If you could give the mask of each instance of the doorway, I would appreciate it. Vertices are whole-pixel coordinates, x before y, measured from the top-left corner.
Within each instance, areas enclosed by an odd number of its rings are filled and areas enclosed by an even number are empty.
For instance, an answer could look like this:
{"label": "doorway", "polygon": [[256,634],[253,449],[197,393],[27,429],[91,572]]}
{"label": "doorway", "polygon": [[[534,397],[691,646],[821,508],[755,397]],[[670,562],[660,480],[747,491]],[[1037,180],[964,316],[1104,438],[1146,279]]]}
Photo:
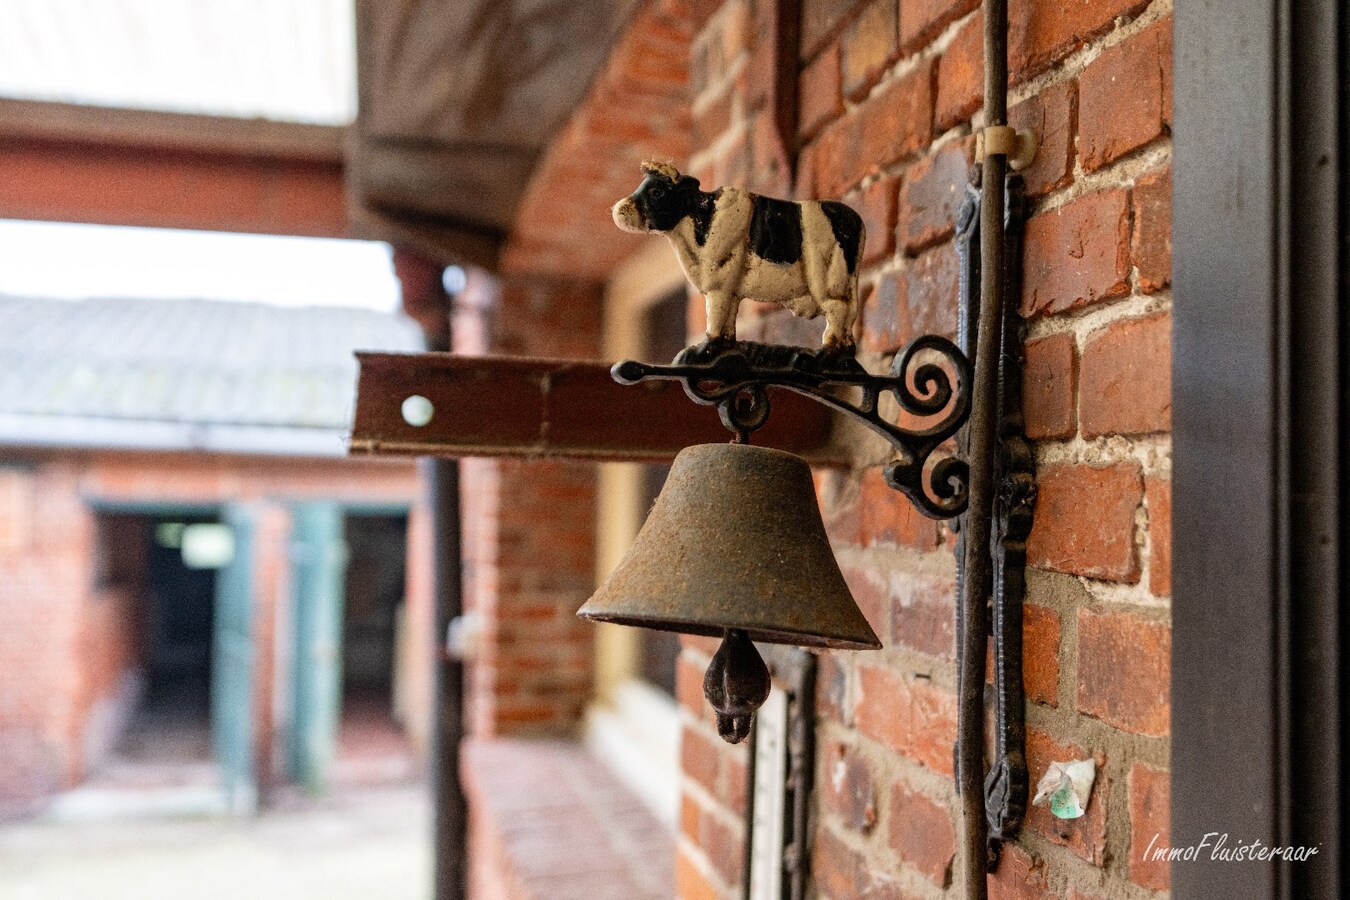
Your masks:
{"label": "doorway", "polygon": [[[216,797],[222,785],[231,798],[242,785],[241,800],[247,801],[252,767],[247,754],[251,649],[245,646],[242,658],[227,639],[233,619],[242,617],[246,642],[252,584],[248,577],[230,577],[247,558],[247,535],[221,507],[138,504],[99,508],[95,514],[97,557],[96,591],[104,601],[118,604],[116,633],[101,634],[96,656],[117,669],[119,679],[133,686],[104,751],[91,760],[90,788],[138,791],[185,788],[201,789],[203,797]],[[220,677],[221,669],[229,671],[224,684]]]}
{"label": "doorway", "polygon": [[220,545],[222,525],[216,515],[192,516],[145,516],[140,531],[145,562],[144,588],[140,595],[141,659],[144,682],[141,699],[115,752],[122,759],[147,765],[168,765],[211,762],[211,677],[217,568],[224,563],[218,553],[203,553],[205,544]]}
{"label": "doorway", "polygon": [[408,771],[409,749],[400,718],[399,671],[404,654],[407,535],[407,514],[347,514],[344,527],[349,559],[344,581],[342,701],[339,758],[344,777],[351,780],[379,779],[381,772],[392,778]]}

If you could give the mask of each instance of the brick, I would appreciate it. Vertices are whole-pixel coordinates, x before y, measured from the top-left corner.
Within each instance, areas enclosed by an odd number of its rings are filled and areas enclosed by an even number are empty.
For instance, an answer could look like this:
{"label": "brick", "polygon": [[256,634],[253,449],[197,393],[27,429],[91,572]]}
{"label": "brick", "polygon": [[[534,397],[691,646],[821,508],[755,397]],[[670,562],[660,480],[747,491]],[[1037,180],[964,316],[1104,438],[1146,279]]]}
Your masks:
{"label": "brick", "polygon": [[751,116],[749,127],[751,168],[750,189],[765,195],[782,196],[790,194],[791,186],[787,181],[786,156],[784,152],[783,139],[773,115],[765,108]]}
{"label": "brick", "polygon": [[920,514],[905,495],[886,484],[880,468],[871,468],[863,472],[859,501],[863,547],[886,546],[903,546],[922,551],[930,551],[937,548],[940,540],[938,523]]}
{"label": "brick", "polygon": [[1023,178],[1027,197],[1036,198],[1069,184],[1073,177],[1077,108],[1077,84],[1073,79],[1047,86],[1040,92],[1013,106],[1009,111],[1009,122],[1014,128],[1034,131],[1039,141],[1036,156],[1031,165],[1018,173]]}
{"label": "brick", "polygon": [[680,805],[680,832],[696,842],[700,839],[700,821],[703,813],[700,804],[690,795],[686,793],[681,796]]}
{"label": "brick", "polygon": [[842,196],[862,179],[864,166],[859,157],[860,128],[858,116],[854,114],[837,120],[824,129],[807,148],[810,163],[811,183],[809,191],[803,192],[799,185],[799,193],[823,199],[837,198]]}
{"label": "brick", "polygon": [[894,640],[912,649],[940,659],[955,660],[955,582],[953,578],[934,577],[911,573],[898,574],[891,579],[892,609],[892,636]]}
{"label": "brick", "polygon": [[908,173],[900,195],[901,220],[899,230],[901,243],[907,253],[912,254],[948,238],[954,233],[956,216],[965,196],[965,187],[969,180],[969,161],[964,144],[958,142],[947,146],[913,165]]}
{"label": "brick", "polygon": [[832,655],[825,654],[820,657],[817,679],[817,705],[821,716],[847,726],[852,726],[852,704],[848,673]]}
{"label": "brick", "polygon": [[677,853],[675,869],[675,893],[679,900],[719,900],[717,891],[695,862],[690,851],[682,846]]}
{"label": "brick", "polygon": [[816,470],[813,474],[823,520],[832,546],[861,546],[861,517],[856,495],[847,496],[848,486],[851,482],[846,472],[826,470]]}
{"label": "brick", "polygon": [[937,334],[954,340],[958,328],[959,310],[959,261],[953,244],[944,244],[928,251],[911,261],[905,273],[904,316],[901,325],[903,338],[906,342],[922,334]]}
{"label": "brick", "polygon": [[802,71],[799,83],[799,136],[804,139],[813,138],[823,125],[837,117],[843,111],[839,46],[832,44]]}
{"label": "brick", "polygon": [[862,7],[863,0],[803,0],[801,7],[801,48],[804,60],[814,57],[829,38],[837,34],[851,20],[853,15]]}
{"label": "brick", "polygon": [[1171,482],[1167,479],[1152,477],[1145,480],[1145,494],[1148,511],[1149,551],[1149,589],[1155,596],[1164,597],[1171,595]]}
{"label": "brick", "polygon": [[1170,790],[1169,773],[1157,770],[1138,762],[1131,767],[1128,778],[1130,830],[1129,879],[1151,890],[1170,890],[1170,867],[1168,861],[1148,859],[1150,848],[1170,847]]}
{"label": "brick", "polygon": [[1136,270],[1140,290],[1145,293],[1153,293],[1168,286],[1171,281],[1172,231],[1172,190],[1171,167],[1141,176],[1137,181],[1133,192],[1134,210],[1134,224],[1131,246],[1131,254]]}
{"label": "brick", "polygon": [[681,771],[715,796],[718,796],[718,778],[720,749],[715,745],[712,738],[706,736],[697,730],[687,725],[682,728],[680,749]]}
{"label": "brick", "polygon": [[954,21],[978,8],[980,0],[902,0],[900,30],[902,50],[908,55],[929,42]]}
{"label": "brick", "polygon": [[1077,431],[1076,393],[1077,389],[1077,352],[1074,334],[1065,332],[1026,342],[1022,397],[1026,436],[1034,440],[1071,438]]}
{"label": "brick", "polygon": [[718,877],[726,884],[736,884],[740,882],[743,862],[743,849],[744,843],[740,835],[718,817],[705,811],[700,818],[700,844]]}
{"label": "brick", "polygon": [[[768,38],[765,24],[761,22],[754,26],[760,29],[749,57],[737,73],[735,84],[745,109],[761,109],[766,106],[776,90],[776,44]],[[769,11],[770,7],[756,2],[755,7],[760,14]]]}
{"label": "brick", "polygon": [[1087,337],[1083,351],[1080,381],[1080,426],[1084,437],[1091,438],[1109,434],[1133,435],[1168,431],[1171,427],[1171,318],[1168,312],[1115,322]]}
{"label": "brick", "polygon": [[825,326],[824,316],[811,319],[794,316],[785,308],[773,304],[767,306],[764,313],[757,317],[760,332],[757,337],[752,329],[747,329],[742,339],[758,340],[765,343],[803,347],[813,349],[820,347]]}
{"label": "brick", "polygon": [[746,133],[739,131],[724,144],[714,162],[714,183],[720,186],[727,185],[741,187],[745,187],[752,170],[751,151],[750,142]]}
{"label": "brick", "polygon": [[[1026,825],[1053,843],[1065,847],[1077,856],[1099,867],[1104,863],[1109,791],[1102,759],[1097,757],[1097,775],[1084,815],[1077,819],[1059,819],[1052,814],[1047,805],[1028,807]],[[1032,790],[1052,762],[1064,762],[1088,758],[1091,754],[1078,745],[1061,743],[1052,736],[1036,728],[1027,730],[1027,763]]]}
{"label": "brick", "polygon": [[1028,318],[1042,313],[1054,314],[1127,294],[1130,288],[1129,277],[1130,212],[1128,190],[1112,189],[1080,197],[1054,210],[1034,216],[1026,224],[1022,299],[1022,314]]}
{"label": "brick", "polygon": [[1151,736],[1168,735],[1170,710],[1170,631],[1165,624],[1149,621],[1128,613],[1096,613],[1081,609],[1078,618],[1078,685],[1077,700],[1080,711],[1125,731]]}
{"label": "brick", "polygon": [[743,745],[740,749],[732,749],[725,758],[726,775],[725,804],[728,809],[735,811],[745,810],[748,782],[747,754],[748,748]]}
{"label": "brick", "polygon": [[888,836],[890,846],[903,861],[938,886],[944,888],[951,884],[953,859],[955,854],[955,831],[947,810],[927,797],[898,783],[891,792],[889,818],[890,826]]}
{"label": "brick", "polygon": [[867,862],[861,856],[827,829],[818,829],[812,850],[812,860],[811,873],[818,890],[829,898],[846,898],[861,897],[866,891],[869,879]]}
{"label": "brick", "polygon": [[983,68],[983,15],[981,11],[962,25],[944,52],[938,64],[935,116],[936,128],[940,134],[969,119],[983,106],[984,77]]}
{"label": "brick", "polygon": [[998,868],[987,877],[988,900],[1056,900],[1055,895],[1048,890],[1043,864],[1029,856],[1022,848],[1014,844],[1006,844],[1003,849]]}
{"label": "brick", "polygon": [[687,307],[686,320],[686,329],[689,336],[703,336],[707,330],[706,309],[706,302],[702,295],[695,293],[691,289]]}
{"label": "brick", "polygon": [[700,105],[693,117],[692,142],[695,147],[710,147],[731,126],[732,106],[732,92],[728,90],[721,90],[709,101]]}
{"label": "brick", "polygon": [[862,342],[865,349],[873,352],[886,353],[895,352],[903,343],[905,315],[902,311],[902,283],[896,272],[884,273],[875,287],[864,291],[862,317]]}
{"label": "brick", "polygon": [[883,644],[891,642],[887,627],[890,620],[889,609],[890,603],[883,574],[872,567],[845,565],[841,569],[848,587],[860,610]]}
{"label": "brick", "polygon": [[933,685],[926,679],[905,677],[891,670],[861,664],[858,668],[858,690],[854,700],[854,718],[861,733],[941,774],[952,775],[952,746],[956,730],[956,703],[954,695]]}
{"label": "brick", "polygon": [[1008,45],[1011,81],[1019,83],[1049,68],[1093,39],[1109,31],[1118,17],[1135,15],[1148,5],[1149,0],[1075,0],[1065,3],[1047,3],[1040,0],[1011,0],[1008,10],[1009,20]]}
{"label": "brick", "polygon": [[892,82],[859,109],[860,137],[858,147],[860,166],[866,171],[875,171],[917,154],[931,142],[933,109],[932,62],[925,61],[909,74]]}
{"label": "brick", "polygon": [[865,267],[891,256],[895,248],[895,232],[897,213],[897,196],[899,188],[899,178],[883,177],[871,183],[862,193],[857,202],[857,209],[862,217],[866,231],[866,240],[862,262]]}
{"label": "brick", "polygon": [[821,764],[822,788],[821,802],[825,811],[839,817],[843,824],[852,830],[862,833],[870,832],[877,822],[876,788],[869,765],[856,749],[844,744],[836,744],[826,752]]}
{"label": "brick", "polygon": [[735,60],[741,53],[754,47],[755,31],[751,18],[751,13],[745,0],[727,0],[723,5],[723,16],[720,28],[724,56],[729,60]]}
{"label": "brick", "polygon": [[861,99],[876,83],[898,54],[898,0],[872,0],[845,30],[841,42],[842,86],[844,95],[855,100]]}
{"label": "brick", "polygon": [[702,687],[705,665],[698,662],[688,653],[682,651],[676,661],[676,697],[680,705],[697,717],[703,715],[705,707]]}
{"label": "brick", "polygon": [[1135,583],[1138,579],[1138,565],[1134,542],[1134,516],[1142,498],[1141,472],[1138,463],[1126,462],[1103,467],[1075,464],[1050,465],[1038,473],[1035,518],[1028,542],[1028,564],[1045,569],[1107,580]]}
{"label": "brick", "polygon": [[710,658],[716,653],[720,645],[720,639],[715,637],[681,634],[680,639],[682,648],[693,651],[705,657]]}
{"label": "brick", "polygon": [[1058,614],[1046,607],[1026,603],[1023,607],[1023,683],[1026,697],[1029,702],[1044,704],[1053,707],[1058,707],[1060,667],[1059,658],[1061,638],[1061,624]]}
{"label": "brick", "polygon": [[1171,94],[1171,85],[1164,82],[1163,58],[1171,59],[1171,18],[1161,21],[1103,52],[1085,68],[1080,77],[1078,154],[1084,171],[1094,171],[1164,136],[1168,130],[1164,122],[1164,97]]}

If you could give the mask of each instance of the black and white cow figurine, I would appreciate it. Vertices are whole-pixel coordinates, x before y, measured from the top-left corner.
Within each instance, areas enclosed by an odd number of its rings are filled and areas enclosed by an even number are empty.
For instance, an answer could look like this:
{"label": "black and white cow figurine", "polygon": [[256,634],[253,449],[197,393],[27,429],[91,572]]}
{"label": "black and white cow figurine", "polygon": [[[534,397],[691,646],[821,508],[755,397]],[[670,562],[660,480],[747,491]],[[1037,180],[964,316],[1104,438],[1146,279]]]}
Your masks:
{"label": "black and white cow figurine", "polygon": [[764,197],[729,186],[705,193],[696,178],[681,175],[672,164],[647,161],[641,167],[646,176],[636,191],[613,206],[613,220],[624,232],[665,232],[689,281],[706,297],[708,341],[735,341],[739,302],[745,298],[781,303],[795,315],[810,318],[823,314],[827,320],[822,347],[829,354],[851,355],[855,352],[854,327],[858,312],[857,285],[866,232],[859,214],[838,201],[788,201]]}

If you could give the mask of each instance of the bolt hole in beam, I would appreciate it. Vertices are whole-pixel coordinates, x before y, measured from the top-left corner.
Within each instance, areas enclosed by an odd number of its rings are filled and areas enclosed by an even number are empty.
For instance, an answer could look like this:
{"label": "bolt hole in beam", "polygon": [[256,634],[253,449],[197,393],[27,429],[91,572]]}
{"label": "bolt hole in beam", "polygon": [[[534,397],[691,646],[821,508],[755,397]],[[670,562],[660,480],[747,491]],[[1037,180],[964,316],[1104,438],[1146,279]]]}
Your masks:
{"label": "bolt hole in beam", "polygon": [[401,414],[404,421],[410,426],[419,428],[428,425],[433,418],[435,410],[432,401],[421,395],[411,395],[404,400],[401,405]]}

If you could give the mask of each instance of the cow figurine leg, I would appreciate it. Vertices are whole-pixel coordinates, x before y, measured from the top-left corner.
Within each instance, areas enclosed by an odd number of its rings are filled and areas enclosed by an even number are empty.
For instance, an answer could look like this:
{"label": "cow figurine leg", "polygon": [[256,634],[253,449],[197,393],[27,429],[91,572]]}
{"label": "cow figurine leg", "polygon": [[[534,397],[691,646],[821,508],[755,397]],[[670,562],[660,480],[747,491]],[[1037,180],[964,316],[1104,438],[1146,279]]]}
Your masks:
{"label": "cow figurine leg", "polygon": [[829,300],[820,305],[827,324],[823,337],[823,350],[829,354],[852,355],[856,350],[854,332],[856,320],[856,279],[853,283],[854,295],[842,300]]}
{"label": "cow figurine leg", "polygon": [[697,179],[682,175],[671,164],[647,161],[641,165],[646,178],[634,193],[615,204],[612,217],[622,230],[666,234],[688,279],[706,299],[708,345],[736,340],[736,317],[741,298],[784,304],[795,316],[826,317],[822,353],[850,357],[855,351],[853,332],[857,316],[857,280],[866,237],[861,219],[853,209],[834,201],[784,201],[730,188],[702,192]]}
{"label": "cow figurine leg", "polygon": [[734,342],[736,338],[736,320],[741,299],[725,291],[708,291],[705,298],[706,326],[706,336],[709,343],[717,343],[727,341]]}

